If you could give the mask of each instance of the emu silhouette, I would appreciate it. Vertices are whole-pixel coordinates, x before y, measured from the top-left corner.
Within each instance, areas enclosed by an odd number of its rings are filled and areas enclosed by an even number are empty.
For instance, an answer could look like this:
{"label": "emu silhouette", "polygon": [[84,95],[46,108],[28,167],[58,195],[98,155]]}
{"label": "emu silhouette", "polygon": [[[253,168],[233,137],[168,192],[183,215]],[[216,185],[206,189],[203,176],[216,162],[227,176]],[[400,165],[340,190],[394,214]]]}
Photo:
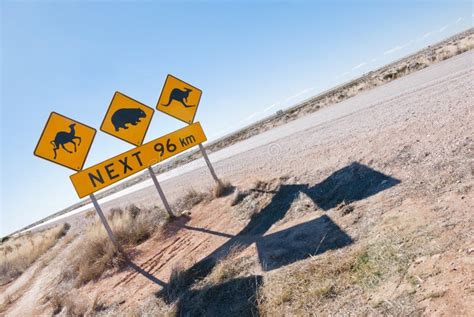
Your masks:
{"label": "emu silhouette", "polygon": [[195,107],[195,105],[189,105],[186,103],[190,93],[193,89],[185,88],[185,90],[181,90],[177,88],[174,88],[171,93],[170,96],[169,101],[167,104],[163,104],[161,105],[166,107],[170,105],[173,100],[177,101],[184,105],[185,108]]}
{"label": "emu silhouette", "polygon": [[69,143],[73,143],[74,147],[74,152],[76,152],[77,148],[76,149],[76,144],[73,140],[78,139],[79,141],[77,145],[80,145],[81,141],[81,137],[75,136],[75,123],[74,123],[70,125],[69,124],[70,132],[62,131],[58,132],[55,137],[54,141],[51,141],[51,144],[55,147],[53,148],[54,154],[54,159],[56,159],[57,155],[57,151],[60,147],[61,146],[66,152],[71,153],[73,152],[69,150],[63,145]]}

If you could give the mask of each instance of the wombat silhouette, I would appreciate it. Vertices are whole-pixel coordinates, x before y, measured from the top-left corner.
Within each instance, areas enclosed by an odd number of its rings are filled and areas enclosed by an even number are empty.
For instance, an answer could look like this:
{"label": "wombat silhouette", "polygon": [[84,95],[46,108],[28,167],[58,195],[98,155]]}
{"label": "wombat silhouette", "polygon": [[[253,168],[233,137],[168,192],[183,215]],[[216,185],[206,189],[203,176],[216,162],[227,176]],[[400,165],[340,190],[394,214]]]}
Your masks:
{"label": "wombat silhouette", "polygon": [[141,118],[145,118],[146,116],[145,112],[139,108],[123,108],[118,110],[112,115],[111,119],[113,126],[114,124],[115,131],[119,131],[120,128],[127,129],[129,128],[125,124],[137,125]]}
{"label": "wombat silhouette", "polygon": [[77,148],[76,148],[76,144],[74,141],[75,139],[79,140],[78,144],[77,145],[80,145],[81,141],[80,137],[75,135],[75,123],[74,123],[70,125],[69,126],[70,130],[69,132],[63,131],[58,132],[55,137],[55,139],[50,143],[55,147],[53,148],[54,154],[54,159],[56,159],[57,155],[57,151],[60,147],[69,153],[73,152],[69,150],[63,145],[69,143],[73,143],[74,147],[74,152],[76,152]]}
{"label": "wombat silhouette", "polygon": [[190,93],[193,89],[186,88],[183,90],[177,89],[179,88],[174,88],[171,93],[167,104],[163,104],[161,105],[166,107],[170,105],[173,100],[179,102],[184,105],[185,108],[195,107],[195,105],[189,105],[186,103]]}

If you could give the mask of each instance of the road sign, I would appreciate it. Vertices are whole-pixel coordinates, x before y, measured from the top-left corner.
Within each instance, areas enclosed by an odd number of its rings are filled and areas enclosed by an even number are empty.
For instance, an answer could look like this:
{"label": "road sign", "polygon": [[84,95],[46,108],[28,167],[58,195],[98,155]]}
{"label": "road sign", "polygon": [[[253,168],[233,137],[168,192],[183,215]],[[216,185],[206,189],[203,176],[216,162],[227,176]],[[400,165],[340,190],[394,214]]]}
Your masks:
{"label": "road sign", "polygon": [[[101,130],[105,132],[137,146],[142,145],[145,136],[155,110],[119,92],[116,92],[113,97],[108,110],[102,123]],[[151,167],[149,167],[149,171],[162,201],[170,217],[173,216],[171,208],[167,200]]]}
{"label": "road sign", "polygon": [[34,154],[39,157],[72,169],[77,171],[81,170],[86,159],[96,133],[95,129],[52,111],[35,149]]}
{"label": "road sign", "polygon": [[142,144],[152,118],[154,113],[153,109],[119,92],[116,92],[113,97],[103,121],[100,129],[104,132],[119,138],[132,144],[138,146]]}
{"label": "road sign", "polygon": [[206,137],[199,122],[198,122],[156,139],[114,157],[103,162],[90,167],[70,176],[70,178],[80,198],[95,192],[138,172],[156,164],[159,162],[178,154],[205,141]]}
{"label": "road sign", "polygon": [[202,93],[201,90],[169,74],[167,77],[157,104],[157,110],[165,113],[188,124],[192,123],[194,120]]}

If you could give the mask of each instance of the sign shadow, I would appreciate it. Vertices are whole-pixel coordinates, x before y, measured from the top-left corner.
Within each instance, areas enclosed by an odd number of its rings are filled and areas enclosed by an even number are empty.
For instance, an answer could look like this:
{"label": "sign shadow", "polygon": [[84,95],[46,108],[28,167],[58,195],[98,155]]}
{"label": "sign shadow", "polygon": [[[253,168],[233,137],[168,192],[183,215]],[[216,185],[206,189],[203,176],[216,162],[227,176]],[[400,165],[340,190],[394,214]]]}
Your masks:
{"label": "sign shadow", "polygon": [[400,183],[400,180],[374,170],[369,167],[359,163],[355,162],[335,172],[323,181],[312,187],[308,187],[304,192],[314,201],[317,206],[324,210],[328,210],[337,206],[343,202],[348,203],[361,200],[376,194]]}
{"label": "sign shadow", "polygon": [[300,193],[304,193],[310,197],[318,207],[326,211],[343,202],[351,202],[361,200],[376,194],[400,183],[397,179],[374,170],[360,163],[354,162],[349,165],[335,172],[320,183],[314,185],[306,184],[282,184],[274,194],[271,202],[258,213],[253,215],[245,227],[235,236],[181,274],[178,280],[174,281],[175,276],[170,276],[169,287],[174,289],[174,285],[179,285],[180,291],[164,289],[156,293],[157,297],[163,298],[166,302],[171,303],[180,297],[179,306],[186,307],[182,300],[189,292],[198,292],[190,289],[191,285],[207,276],[212,270],[220,259],[224,258],[236,247],[242,250],[256,242],[260,262],[264,270],[272,270],[324,252],[328,250],[342,248],[353,243],[353,239],[334,223],[329,216],[325,215],[313,220],[265,236],[266,232],[277,222],[283,219],[293,203]]}
{"label": "sign shadow", "polygon": [[253,275],[251,276],[235,278],[210,287],[206,287],[199,289],[193,289],[186,293],[183,299],[178,302],[176,316],[258,316],[256,292],[264,280],[261,275]]}
{"label": "sign shadow", "polygon": [[313,220],[265,236],[257,239],[256,243],[259,259],[263,270],[268,271],[282,267],[303,259],[320,254],[332,249],[338,249],[349,245],[353,242],[352,238],[343,231],[326,214]]}

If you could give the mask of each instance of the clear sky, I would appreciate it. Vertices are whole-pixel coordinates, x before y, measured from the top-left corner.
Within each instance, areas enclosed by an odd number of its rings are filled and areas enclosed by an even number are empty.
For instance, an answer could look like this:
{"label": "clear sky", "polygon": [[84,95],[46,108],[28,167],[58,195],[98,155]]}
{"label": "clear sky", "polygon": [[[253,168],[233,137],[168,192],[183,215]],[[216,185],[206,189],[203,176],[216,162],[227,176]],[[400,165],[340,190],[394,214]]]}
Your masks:
{"label": "clear sky", "polygon": [[[364,73],[472,26],[472,1],[307,1],[234,1],[230,2],[84,1],[2,1],[1,5],[1,194],[0,237],[75,203],[78,199],[69,178],[73,171],[33,156],[33,151],[50,112],[55,111],[96,128],[98,132],[85,166],[92,165],[131,148],[128,144],[98,130],[113,93],[118,90],[154,108],[166,75],[170,73],[202,89],[203,94],[197,116],[210,140]],[[150,140],[179,128],[184,124],[157,111],[145,140]]]}

